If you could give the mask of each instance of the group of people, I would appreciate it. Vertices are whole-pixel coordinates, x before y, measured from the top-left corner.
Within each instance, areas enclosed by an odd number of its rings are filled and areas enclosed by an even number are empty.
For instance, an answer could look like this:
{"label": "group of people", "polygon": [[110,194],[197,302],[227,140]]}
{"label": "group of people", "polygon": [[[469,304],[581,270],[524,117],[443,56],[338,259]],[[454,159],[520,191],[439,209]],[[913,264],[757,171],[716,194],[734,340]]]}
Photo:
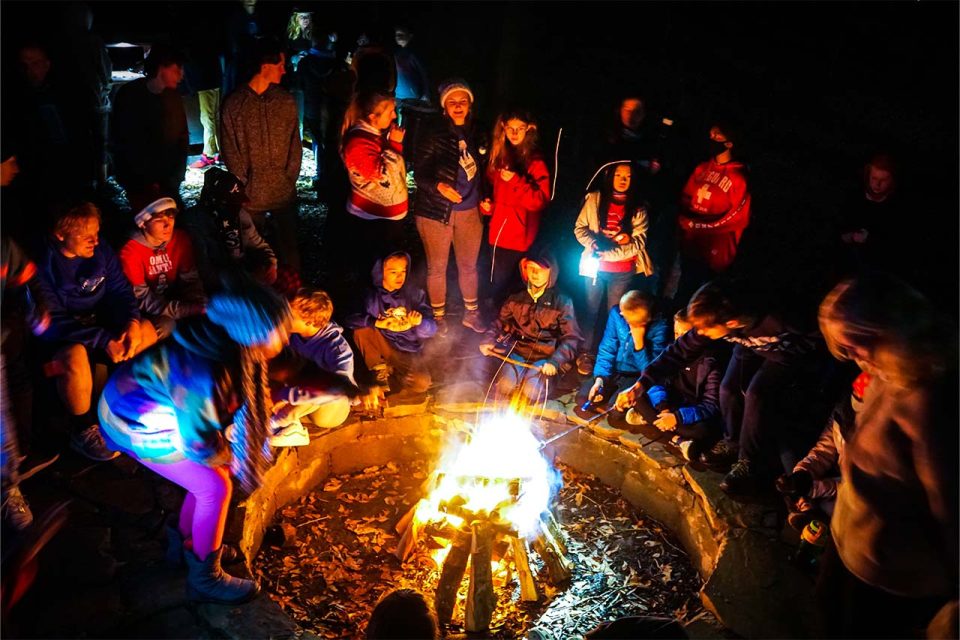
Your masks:
{"label": "group of people", "polygon": [[[188,136],[179,86],[187,60],[175,48],[156,44],[145,60],[146,77],[123,86],[112,105],[115,174],[130,203],[131,232],[115,249],[101,239],[102,212],[88,200],[56,207],[46,234],[17,225],[3,237],[3,513],[5,525],[25,530],[33,516],[17,482],[31,420],[21,380],[53,384],[69,419],[72,449],[98,462],[125,454],[187,491],[178,520],[169,522],[169,562],[188,568],[188,594],[198,600],[239,604],[257,595],[257,583],[225,574],[223,535],[235,477],[245,491],[255,490],[275,447],[307,444],[308,427],[338,427],[353,410],[371,410],[390,392],[424,393],[434,384],[424,346],[451,333],[446,270],[454,252],[465,329],[479,334],[479,352],[498,359],[493,381],[498,400],[539,404],[578,371],[577,412],[589,419],[604,410],[625,446],[641,446],[635,432],[650,427],[670,435],[688,460],[725,473],[720,487],[734,496],[776,489],[787,498],[792,523],[800,527],[814,517],[830,522],[837,555],[822,564],[830,628],[846,635],[919,629],[957,592],[956,406],[948,398],[956,379],[956,331],[925,298],[899,279],[876,271],[888,261],[897,172],[889,156],[875,156],[865,166],[863,192],[848,208],[837,241],[837,284],[819,306],[819,327],[749,297],[729,274],[752,211],[747,166],[736,157],[742,135],[735,123],[718,117],[705,136],[712,150],[682,184],[667,179],[672,168],[640,94],[624,96],[570,233],[581,246],[582,306],[559,287],[560,263],[540,231],[550,222],[551,165],[538,146],[538,120],[525,108],[504,109],[489,132],[476,121],[474,89],[462,78],[446,79],[436,90],[437,111],[410,146],[396,111],[432,101],[421,62],[405,55],[385,74],[380,51],[362,45],[353,55],[347,102],[314,101],[302,84],[290,92],[282,80],[291,68],[306,77],[315,61],[328,88],[335,34],[318,34],[309,11],[295,11],[287,33],[292,45],[244,31],[249,73],[234,69],[231,93],[201,99],[206,146],[195,168],[205,171],[199,203],[186,208],[178,192],[187,166]],[[329,183],[341,175],[344,201],[326,194],[342,240],[352,237],[349,270],[371,276],[366,293],[337,302],[342,324],[334,320],[334,303],[324,290],[299,287],[297,180],[303,152],[302,125]],[[411,214],[426,258],[426,287],[414,283],[406,219]],[[41,47],[20,49],[25,74],[46,83]],[[21,147],[3,149],[3,189],[16,184]],[[32,198],[39,173],[30,165],[22,191]],[[255,22],[254,2],[246,2],[238,23]],[[398,27],[396,41],[409,43],[410,29]],[[489,248],[489,269],[480,266],[483,244]]]}

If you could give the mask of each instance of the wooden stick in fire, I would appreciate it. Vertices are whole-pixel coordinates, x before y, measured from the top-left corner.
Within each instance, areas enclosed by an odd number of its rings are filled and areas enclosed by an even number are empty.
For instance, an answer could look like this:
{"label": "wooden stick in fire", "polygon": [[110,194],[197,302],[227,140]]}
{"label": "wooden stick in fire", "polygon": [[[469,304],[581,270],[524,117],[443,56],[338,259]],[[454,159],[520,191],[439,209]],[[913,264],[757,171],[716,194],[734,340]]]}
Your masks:
{"label": "wooden stick in fire", "polygon": [[517,359],[494,352],[489,353],[484,355],[498,359],[510,364],[523,368],[540,371],[540,367]]}

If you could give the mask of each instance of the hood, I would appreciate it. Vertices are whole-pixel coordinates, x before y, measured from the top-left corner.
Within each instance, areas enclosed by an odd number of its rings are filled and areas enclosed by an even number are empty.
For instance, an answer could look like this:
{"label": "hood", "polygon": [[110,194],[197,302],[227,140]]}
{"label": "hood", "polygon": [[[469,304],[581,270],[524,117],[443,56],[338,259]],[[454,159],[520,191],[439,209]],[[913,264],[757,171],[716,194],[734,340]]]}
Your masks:
{"label": "hood", "polygon": [[210,360],[218,362],[231,362],[237,360],[239,346],[230,337],[225,330],[212,322],[205,316],[196,316],[178,321],[172,337],[179,344],[188,351]]}
{"label": "hood", "polygon": [[559,272],[559,265],[554,255],[550,251],[544,250],[529,251],[520,262],[519,267],[522,281],[526,284],[527,280],[524,270],[524,265],[526,260],[533,260],[539,264],[548,266],[550,270],[550,274],[546,289],[550,289],[555,287],[558,280]]}
{"label": "hood", "polygon": [[[406,258],[408,266],[407,278],[409,279],[412,262],[410,255],[406,252],[401,251],[397,251],[377,259],[371,270],[371,274],[373,283],[377,288],[382,289],[383,277],[383,263],[385,259],[392,256],[401,255]],[[403,286],[398,291],[403,290],[408,285],[406,280]],[[397,292],[389,292],[393,293]]]}
{"label": "hood", "polygon": [[145,237],[143,231],[138,228],[130,232],[129,238],[135,241],[139,244],[154,251],[161,250],[167,243],[156,246],[149,244]]}

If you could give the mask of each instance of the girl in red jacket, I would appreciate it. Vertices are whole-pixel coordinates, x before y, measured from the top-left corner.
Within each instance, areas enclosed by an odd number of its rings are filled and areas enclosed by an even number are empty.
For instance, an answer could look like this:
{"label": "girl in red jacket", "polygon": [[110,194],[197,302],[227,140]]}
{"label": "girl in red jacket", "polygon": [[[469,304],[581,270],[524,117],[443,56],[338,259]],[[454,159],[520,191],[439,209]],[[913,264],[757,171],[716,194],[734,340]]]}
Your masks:
{"label": "girl in red jacket", "polygon": [[345,116],[341,132],[341,154],[351,183],[351,192],[346,208],[354,224],[349,230],[351,237],[361,240],[367,262],[397,249],[402,238],[403,222],[408,210],[408,198],[405,163],[402,154],[404,131],[396,126],[395,100],[389,93],[371,92],[356,95]]}
{"label": "girl in red jacket", "polygon": [[531,114],[525,110],[515,109],[503,112],[496,121],[487,175],[492,185],[492,197],[480,202],[481,213],[491,216],[488,238],[492,251],[490,278],[492,299],[499,304],[518,274],[518,265],[521,258],[535,241],[540,224],[541,215],[550,201],[550,177],[548,168],[538,148],[537,126]]}
{"label": "girl in red jacket", "polygon": [[736,140],[733,124],[715,124],[710,130],[711,158],[697,166],[684,187],[681,198],[681,208],[678,218],[680,241],[681,277],[674,300],[679,305],[685,305],[694,291],[702,284],[727,270],[735,258],[740,239],[749,222],[751,198],[748,188],[745,164],[734,159],[734,146]]}

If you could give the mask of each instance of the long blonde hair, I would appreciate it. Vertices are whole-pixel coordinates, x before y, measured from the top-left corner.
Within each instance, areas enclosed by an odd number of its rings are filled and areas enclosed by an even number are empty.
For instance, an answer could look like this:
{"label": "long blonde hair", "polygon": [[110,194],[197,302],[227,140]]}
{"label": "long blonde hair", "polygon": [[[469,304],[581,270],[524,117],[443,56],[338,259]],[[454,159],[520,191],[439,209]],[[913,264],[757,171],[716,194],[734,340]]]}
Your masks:
{"label": "long blonde hair", "polygon": [[[300,38],[311,39],[313,31],[315,27],[313,23],[313,12],[309,12],[293,11],[287,26],[287,38],[290,40],[296,40]],[[307,13],[311,15],[311,23],[309,29],[305,30],[301,29],[298,18],[300,13]]]}
{"label": "long blonde hair", "polygon": [[956,331],[935,310],[930,302],[921,294],[904,282],[888,274],[872,273],[844,280],[834,287],[821,303],[819,310],[819,323],[829,350],[837,358],[843,360],[853,359],[848,346],[857,347],[870,354],[868,365],[876,368],[881,377],[905,385],[936,378],[955,365],[957,344]]}
{"label": "long blonde hair", "polygon": [[369,91],[371,92],[355,93],[349,106],[345,113],[340,132],[340,150],[342,153],[343,147],[343,141],[346,134],[357,122],[364,121],[371,115],[375,113],[378,106],[383,102],[395,99],[392,93],[377,91]]}

